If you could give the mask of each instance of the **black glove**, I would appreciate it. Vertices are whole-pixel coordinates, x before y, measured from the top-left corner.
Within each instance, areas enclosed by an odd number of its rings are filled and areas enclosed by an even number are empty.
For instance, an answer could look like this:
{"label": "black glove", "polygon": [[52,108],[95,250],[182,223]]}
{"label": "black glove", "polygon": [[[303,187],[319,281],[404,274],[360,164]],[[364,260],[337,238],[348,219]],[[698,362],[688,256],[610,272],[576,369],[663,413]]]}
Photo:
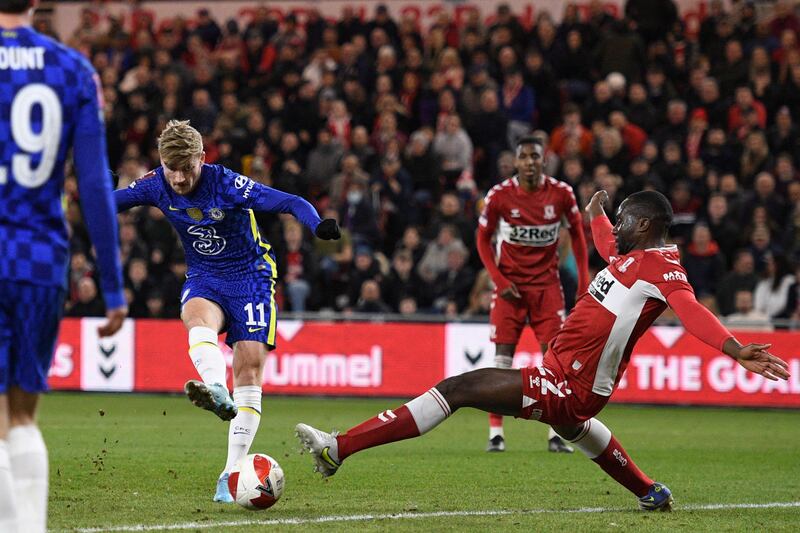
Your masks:
{"label": "black glove", "polygon": [[338,240],[341,236],[340,229],[335,219],[325,219],[317,226],[315,233],[317,237],[323,240]]}

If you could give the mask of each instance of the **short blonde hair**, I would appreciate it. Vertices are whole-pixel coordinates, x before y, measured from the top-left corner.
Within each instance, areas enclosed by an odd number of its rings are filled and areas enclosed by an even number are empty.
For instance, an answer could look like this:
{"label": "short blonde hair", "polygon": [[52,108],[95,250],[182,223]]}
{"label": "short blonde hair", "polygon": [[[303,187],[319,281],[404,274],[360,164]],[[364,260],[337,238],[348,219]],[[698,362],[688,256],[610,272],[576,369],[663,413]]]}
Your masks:
{"label": "short blonde hair", "polygon": [[201,134],[195,129],[189,125],[189,121],[170,120],[158,139],[158,150],[163,163],[171,170],[186,170],[191,167],[193,158],[200,156],[203,152],[203,143]]}

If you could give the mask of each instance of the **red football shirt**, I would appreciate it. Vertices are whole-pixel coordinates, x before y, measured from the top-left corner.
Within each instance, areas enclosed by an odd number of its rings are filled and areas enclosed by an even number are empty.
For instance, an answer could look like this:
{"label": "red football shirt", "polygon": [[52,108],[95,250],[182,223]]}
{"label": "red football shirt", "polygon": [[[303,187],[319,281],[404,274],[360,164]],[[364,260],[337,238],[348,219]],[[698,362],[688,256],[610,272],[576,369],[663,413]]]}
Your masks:
{"label": "red football shirt", "polygon": [[530,193],[523,189],[516,177],[510,178],[493,187],[487,194],[483,211],[480,217],[478,230],[495,236],[495,257],[500,274],[516,285],[539,288],[558,282],[558,240],[562,219],[566,219],[570,226],[582,227],[582,219],[571,185],[543,175],[542,185]]}
{"label": "red football shirt", "polygon": [[673,246],[633,251],[627,255],[610,257],[608,267],[598,273],[551,344],[551,352],[569,378],[572,388],[579,387],[602,396],[610,396],[617,386],[628,364],[633,347],[638,340],[667,306],[667,299],[674,291],[683,290],[692,291],[684,268],[680,265],[678,248]]}

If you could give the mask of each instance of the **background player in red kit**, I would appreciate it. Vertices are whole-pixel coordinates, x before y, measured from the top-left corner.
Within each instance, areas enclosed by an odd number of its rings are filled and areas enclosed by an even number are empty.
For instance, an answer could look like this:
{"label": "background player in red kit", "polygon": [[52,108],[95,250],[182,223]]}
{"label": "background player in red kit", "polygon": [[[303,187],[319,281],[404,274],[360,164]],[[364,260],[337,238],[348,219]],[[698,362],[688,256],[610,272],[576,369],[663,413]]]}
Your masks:
{"label": "background player in red kit", "polygon": [[296,431],[302,443],[313,454],[317,470],[327,477],[335,473],[343,460],[360,450],[424,434],[439,424],[458,408],[469,407],[542,422],[550,425],[596,463],[608,474],[638,497],[639,507],[645,510],[670,510],[673,502],[671,493],[665,485],[653,481],[641,471],[605,425],[594,417],[601,411],[618,385],[628,363],[635,343],[668,304],[672,308],[690,333],[734,359],[747,370],[773,380],[788,378],[787,363],[768,352],[769,344],[740,344],[707,309],[697,302],[678,258],[677,247],[664,245],[665,234],[672,219],[672,209],[667,199],[658,192],[644,191],[633,194],[618,209],[616,226],[612,227],[601,206],[607,195],[602,190],[593,197],[587,209],[592,219],[593,238],[598,252],[610,265],[597,275],[553,341],[540,367],[517,369],[480,369],[447,379],[399,408],[385,411],[340,435],[325,433],[304,424],[297,424]]}
{"label": "background player in red kit", "polygon": [[[517,144],[515,162],[517,175],[493,187],[486,196],[484,208],[479,221],[477,244],[479,254],[495,285],[490,314],[491,340],[496,344],[495,368],[511,369],[518,340],[525,325],[529,322],[545,354],[549,343],[561,327],[565,314],[565,303],[558,270],[558,238],[562,220],[567,220],[578,271],[577,294],[583,293],[588,285],[588,254],[582,226],[582,219],[572,188],[567,184],[543,174],[544,152],[542,141],[534,137],[523,137]],[[505,451],[502,415],[489,414],[490,431],[487,451]],[[548,437],[548,450],[555,452],[573,452],[551,428]]]}

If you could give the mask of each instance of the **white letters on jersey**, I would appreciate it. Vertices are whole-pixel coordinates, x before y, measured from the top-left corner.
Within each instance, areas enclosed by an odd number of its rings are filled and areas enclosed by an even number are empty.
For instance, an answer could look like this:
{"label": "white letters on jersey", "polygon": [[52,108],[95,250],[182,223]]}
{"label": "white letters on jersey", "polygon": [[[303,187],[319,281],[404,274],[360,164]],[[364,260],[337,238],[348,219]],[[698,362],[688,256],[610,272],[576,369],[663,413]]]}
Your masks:
{"label": "white letters on jersey", "polygon": [[518,245],[537,247],[544,247],[557,243],[561,221],[550,224],[526,226],[524,225],[511,225],[502,218],[499,220],[498,237],[498,242],[505,242]]}
{"label": "white letters on jersey", "polygon": [[212,226],[206,226],[194,225],[187,228],[187,233],[198,238],[192,244],[194,249],[199,253],[205,255],[216,255],[222,252],[226,246],[226,242],[224,238],[216,233],[216,229]]}
{"label": "white letters on jersey", "polygon": [[614,323],[600,357],[592,389],[594,393],[604,396],[611,395],[623,355],[632,333],[648,298],[655,298],[666,302],[665,298],[655,285],[638,278],[629,289],[615,277],[607,267],[597,274],[590,286],[588,292],[598,303],[615,316]]}

